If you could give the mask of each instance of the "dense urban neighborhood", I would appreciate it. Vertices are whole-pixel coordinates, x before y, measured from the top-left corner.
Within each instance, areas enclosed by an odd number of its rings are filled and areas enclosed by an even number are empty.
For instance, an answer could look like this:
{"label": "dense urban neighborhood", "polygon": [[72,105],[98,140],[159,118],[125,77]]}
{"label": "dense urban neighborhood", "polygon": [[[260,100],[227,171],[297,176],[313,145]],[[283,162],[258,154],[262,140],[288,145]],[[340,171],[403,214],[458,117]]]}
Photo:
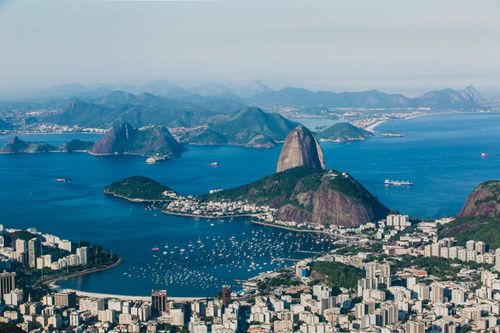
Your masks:
{"label": "dense urban neighborhood", "polygon": [[[153,290],[150,297],[143,297],[89,294],[72,290],[42,289],[23,282],[25,275],[34,271],[59,271],[79,266],[85,268],[90,265],[87,247],[78,247],[72,254],[73,243],[53,235],[40,233],[32,229],[26,231],[2,229],[3,246],[1,250],[3,271],[0,275],[2,299],[2,325],[15,325],[24,331],[45,332],[189,332],[197,333],[264,332],[289,332],[314,333],[343,332],[439,332],[498,331],[500,292],[500,249],[490,249],[485,242],[470,240],[460,245],[452,238],[439,238],[439,227],[454,220],[449,218],[432,221],[411,221],[407,215],[390,214],[386,219],[354,228],[335,227],[336,233],[325,231],[335,244],[336,249],[309,259],[301,260],[282,270],[262,273],[255,277],[241,282],[239,289],[223,286],[218,296],[195,299],[168,297],[168,290]],[[49,248],[68,254],[58,258],[50,254],[42,254]],[[21,232],[31,234],[33,238],[26,240],[15,236]]]}

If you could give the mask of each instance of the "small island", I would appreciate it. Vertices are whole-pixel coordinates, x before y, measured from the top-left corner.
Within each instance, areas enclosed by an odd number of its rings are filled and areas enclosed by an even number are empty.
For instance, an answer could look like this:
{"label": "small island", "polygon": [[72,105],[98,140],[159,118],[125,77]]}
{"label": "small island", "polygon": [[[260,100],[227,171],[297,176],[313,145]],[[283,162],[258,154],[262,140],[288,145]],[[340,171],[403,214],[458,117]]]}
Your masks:
{"label": "small island", "polygon": [[317,133],[318,139],[321,141],[327,141],[341,143],[339,142],[360,141],[364,140],[373,136],[373,133],[364,129],[360,128],[348,123],[337,123]]}
{"label": "small island", "polygon": [[142,176],[132,176],[114,182],[104,188],[104,194],[128,200],[134,202],[164,202],[173,200],[178,196],[173,190],[166,186],[155,181],[155,180]]}

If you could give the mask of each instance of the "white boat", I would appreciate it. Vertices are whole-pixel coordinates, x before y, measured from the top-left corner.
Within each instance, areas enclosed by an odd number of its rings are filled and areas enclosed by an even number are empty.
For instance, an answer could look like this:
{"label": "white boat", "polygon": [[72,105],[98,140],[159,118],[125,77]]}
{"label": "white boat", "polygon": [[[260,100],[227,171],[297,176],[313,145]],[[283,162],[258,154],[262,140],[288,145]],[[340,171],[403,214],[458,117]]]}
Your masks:
{"label": "white boat", "polygon": [[412,181],[406,180],[399,180],[385,179],[384,184],[387,186],[412,186],[414,183]]}

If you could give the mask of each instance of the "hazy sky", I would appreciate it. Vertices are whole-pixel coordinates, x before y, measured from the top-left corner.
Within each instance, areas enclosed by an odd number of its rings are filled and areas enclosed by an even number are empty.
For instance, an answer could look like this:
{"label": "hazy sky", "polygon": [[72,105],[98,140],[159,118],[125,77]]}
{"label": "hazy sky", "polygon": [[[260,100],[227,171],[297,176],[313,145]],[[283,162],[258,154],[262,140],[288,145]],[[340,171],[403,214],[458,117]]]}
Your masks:
{"label": "hazy sky", "polygon": [[300,86],[314,89],[351,90],[377,89],[414,95],[425,90],[447,87],[461,88],[471,83],[487,95],[500,95],[500,2],[493,0],[420,0],[272,1],[104,1],[0,0],[0,93],[32,89],[65,83],[78,82],[88,85],[131,83],[140,83],[157,79],[167,79],[187,86],[212,81],[237,84],[259,79],[273,87]]}

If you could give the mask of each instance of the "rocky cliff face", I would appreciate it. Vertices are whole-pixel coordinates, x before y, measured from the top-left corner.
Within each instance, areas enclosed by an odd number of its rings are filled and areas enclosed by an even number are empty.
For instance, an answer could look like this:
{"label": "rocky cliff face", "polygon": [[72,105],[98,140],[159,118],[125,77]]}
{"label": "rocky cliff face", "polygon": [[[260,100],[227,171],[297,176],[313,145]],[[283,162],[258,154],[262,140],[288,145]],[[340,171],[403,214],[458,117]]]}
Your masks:
{"label": "rocky cliff face", "polygon": [[329,225],[354,226],[381,219],[387,216],[389,210],[383,205],[360,184],[349,175],[335,171],[317,170],[305,167],[298,167],[268,176],[250,184],[209,195],[206,199],[213,200],[225,199],[230,200],[246,200],[261,205],[266,205],[278,209],[275,215],[276,219],[306,223]]}
{"label": "rocky cliff face", "polygon": [[97,155],[124,154],[130,154],[146,156],[161,156],[167,158],[172,158],[179,157],[185,148],[175,140],[167,129],[163,127],[151,127],[143,129],[136,129],[128,123],[124,123],[115,126],[106,133],[92,148],[91,153]]}
{"label": "rocky cliff face", "polygon": [[279,158],[277,168],[277,172],[282,172],[289,169],[301,166],[304,166],[316,170],[325,170],[325,164],[322,150],[318,142],[311,132],[303,126],[299,126],[292,131],[287,137],[282,148]]}
{"label": "rocky cliff face", "polygon": [[301,189],[302,185],[299,182],[292,192],[288,200],[290,202],[280,207],[277,214],[277,218],[281,220],[298,221],[307,222],[315,224],[333,224],[341,226],[355,226],[384,218],[389,211],[382,204],[357,182],[347,174],[342,174],[335,171],[322,171],[318,177],[318,183],[317,187],[306,190]]}
{"label": "rocky cliff face", "polygon": [[465,204],[461,210],[457,217],[461,218],[466,217],[495,217],[500,216],[500,181],[489,181],[478,185],[468,197]]}
{"label": "rocky cliff face", "polygon": [[477,186],[468,197],[463,207],[454,221],[443,226],[440,230],[440,237],[454,237],[458,243],[464,245],[467,240],[483,241],[494,248],[500,247],[500,237],[498,237],[500,230],[500,181],[496,180],[492,180],[483,183]]}

